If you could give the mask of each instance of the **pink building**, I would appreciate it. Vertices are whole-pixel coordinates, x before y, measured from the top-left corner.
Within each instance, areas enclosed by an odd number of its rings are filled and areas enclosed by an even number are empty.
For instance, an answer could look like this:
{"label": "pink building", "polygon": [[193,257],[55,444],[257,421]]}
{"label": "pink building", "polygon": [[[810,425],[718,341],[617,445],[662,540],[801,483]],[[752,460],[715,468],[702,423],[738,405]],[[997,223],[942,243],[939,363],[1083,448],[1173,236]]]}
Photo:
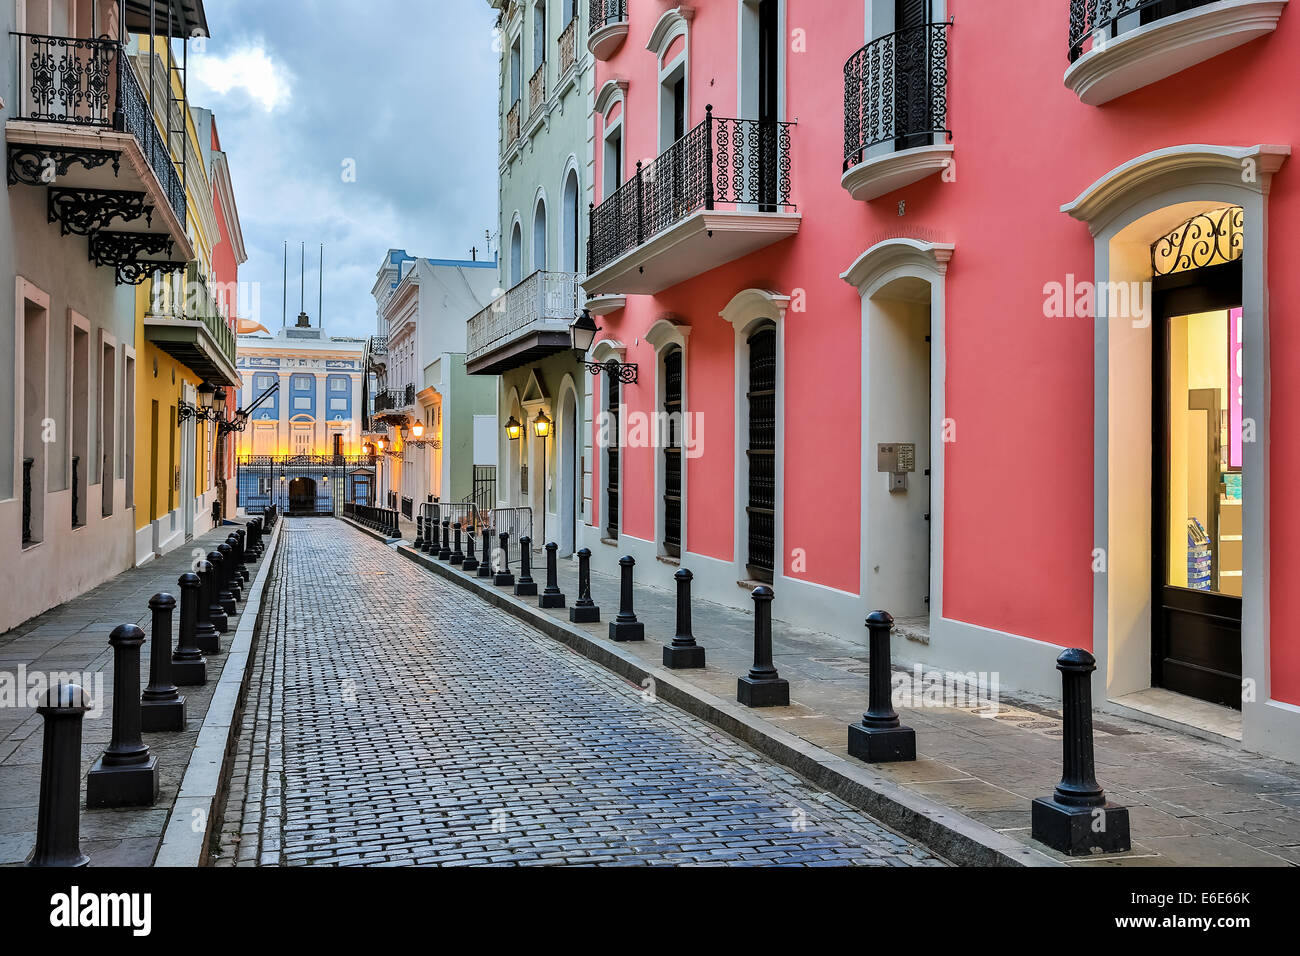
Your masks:
{"label": "pink building", "polygon": [[588,46],[597,59],[589,178],[595,185],[585,290],[602,329],[588,358],[637,365],[635,383],[593,375],[586,540],[601,571],[632,553],[639,577],[668,585],[675,562],[690,567],[705,598],[746,607],[749,581],[772,581],[777,619],[863,638],[865,613],[884,607],[899,621],[895,654],[954,671],[1000,671],[1003,686],[1059,694],[1055,658],[1062,647],[1086,647],[1098,657],[1095,699],[1236,737],[1251,749],[1300,759],[1300,591],[1300,504],[1289,491],[1300,459],[1300,337],[1285,319],[1300,301],[1300,188],[1287,160],[1299,132],[1300,24],[1285,0],[834,0],[712,0],[679,6],[659,0],[594,0]]}

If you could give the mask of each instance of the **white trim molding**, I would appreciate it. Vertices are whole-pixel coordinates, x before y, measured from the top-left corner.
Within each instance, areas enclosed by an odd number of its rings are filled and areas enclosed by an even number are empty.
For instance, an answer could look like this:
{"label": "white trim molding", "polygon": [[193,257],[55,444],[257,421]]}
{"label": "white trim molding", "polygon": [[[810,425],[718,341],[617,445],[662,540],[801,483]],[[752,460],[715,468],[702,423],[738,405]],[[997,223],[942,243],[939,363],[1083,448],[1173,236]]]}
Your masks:
{"label": "white trim molding", "polygon": [[621,77],[613,77],[605,82],[597,93],[594,104],[594,111],[604,116],[615,103],[624,102],[629,86],[628,80]]}
{"label": "white trim molding", "polygon": [[1288,0],[1220,0],[1213,3],[1161,18],[1125,31],[1110,40],[1099,31],[1093,35],[1091,48],[1071,64],[1062,81],[1084,104],[1098,106],[1179,72],[1274,31]]}
{"label": "white trim molding", "polygon": [[842,175],[841,184],[854,200],[871,201],[948,168],[951,164],[954,149],[950,144],[920,146],[871,157],[852,167]]}

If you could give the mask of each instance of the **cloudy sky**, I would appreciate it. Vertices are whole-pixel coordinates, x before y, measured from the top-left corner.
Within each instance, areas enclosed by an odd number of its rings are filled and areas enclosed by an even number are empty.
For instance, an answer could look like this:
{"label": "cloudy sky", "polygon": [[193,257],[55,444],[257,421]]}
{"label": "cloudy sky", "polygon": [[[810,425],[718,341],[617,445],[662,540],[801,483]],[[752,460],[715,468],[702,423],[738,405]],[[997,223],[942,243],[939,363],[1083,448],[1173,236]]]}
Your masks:
{"label": "cloudy sky", "polygon": [[[307,242],[306,309],[316,323],[318,243],[325,242],[324,327],[334,334],[373,335],[376,309],[370,291],[384,254],[390,247],[433,258],[469,258],[472,245],[483,255],[486,230],[496,231],[497,55],[493,50],[494,13],[485,0],[365,0],[218,0],[206,4],[211,40],[190,43],[190,102],[215,111],[222,145],[228,154],[248,259],[240,271],[241,283],[258,283],[259,309],[240,308],[274,331],[281,323],[283,241],[290,240],[288,322],[299,312],[299,241]],[[355,169],[355,182],[344,181],[349,169]]]}

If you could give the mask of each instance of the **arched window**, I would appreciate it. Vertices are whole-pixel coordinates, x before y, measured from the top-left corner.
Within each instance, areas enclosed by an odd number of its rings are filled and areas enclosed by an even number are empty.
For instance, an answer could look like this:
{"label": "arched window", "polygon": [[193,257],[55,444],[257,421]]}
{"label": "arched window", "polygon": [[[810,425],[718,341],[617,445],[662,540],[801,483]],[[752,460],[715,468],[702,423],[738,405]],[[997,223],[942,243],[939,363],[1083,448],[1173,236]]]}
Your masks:
{"label": "arched window", "polygon": [[544,270],[548,268],[547,255],[547,218],[545,200],[540,198],[536,205],[534,216],[532,248],[534,270]]}
{"label": "arched window", "polygon": [[510,266],[509,283],[512,288],[522,280],[523,257],[522,242],[522,233],[519,222],[517,220],[513,225],[510,244]]}
{"label": "arched window", "polygon": [[581,256],[580,251],[579,189],[578,176],[576,170],[571,169],[566,179],[563,194],[563,205],[561,229],[561,265],[564,270],[575,273],[580,271]]}

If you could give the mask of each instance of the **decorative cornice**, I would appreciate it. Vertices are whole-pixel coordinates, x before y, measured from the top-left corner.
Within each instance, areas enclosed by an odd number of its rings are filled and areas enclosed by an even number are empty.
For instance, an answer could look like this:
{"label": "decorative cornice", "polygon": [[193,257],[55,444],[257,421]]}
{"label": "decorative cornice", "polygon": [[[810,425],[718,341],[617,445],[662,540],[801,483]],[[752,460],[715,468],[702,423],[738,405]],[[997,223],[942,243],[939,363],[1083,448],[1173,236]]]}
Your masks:
{"label": "decorative cornice", "polygon": [[865,251],[841,274],[841,278],[864,294],[868,294],[890,273],[900,269],[921,275],[945,275],[955,247],[953,243],[939,243],[909,238],[890,238],[877,243]]}

